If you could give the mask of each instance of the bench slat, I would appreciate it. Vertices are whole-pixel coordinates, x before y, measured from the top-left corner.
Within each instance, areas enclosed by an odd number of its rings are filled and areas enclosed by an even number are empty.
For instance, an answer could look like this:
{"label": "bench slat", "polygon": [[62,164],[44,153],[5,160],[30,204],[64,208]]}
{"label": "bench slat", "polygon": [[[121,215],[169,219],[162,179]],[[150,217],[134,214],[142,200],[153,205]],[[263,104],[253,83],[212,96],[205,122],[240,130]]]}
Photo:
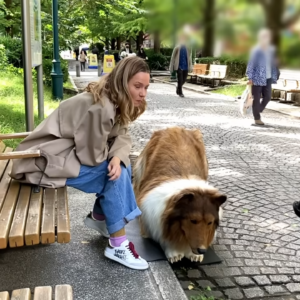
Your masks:
{"label": "bench slat", "polygon": [[2,153],[3,152],[5,148],[5,145],[1,140],[0,138],[0,153]]}
{"label": "bench slat", "polygon": [[13,219],[9,235],[9,245],[11,248],[24,246],[24,237],[25,227],[28,209],[31,192],[31,186],[27,185],[21,185],[20,193],[18,199]]}
{"label": "bench slat", "polygon": [[14,290],[12,293],[12,295],[11,300],[31,300],[31,293],[29,288],[25,288],[25,289]]}
{"label": "bench slat", "polygon": [[69,285],[57,285],[55,288],[55,300],[73,300],[73,294],[72,287]]}
{"label": "bench slat", "polygon": [[32,189],[31,195],[28,213],[26,226],[25,233],[25,243],[27,246],[32,245],[36,245],[40,243],[40,233],[42,214],[43,189],[41,188],[39,193],[35,193]]}
{"label": "bench slat", "polygon": [[19,193],[20,185],[18,182],[13,180],[12,182],[11,180],[10,186],[5,199],[0,215],[0,249],[4,249],[7,247],[8,237],[9,232],[13,216],[14,211]]}
{"label": "bench slat", "polygon": [[63,188],[57,189],[57,242],[60,243],[66,243],[70,242],[70,225],[69,214],[68,205],[67,188],[65,187]]}
{"label": "bench slat", "polygon": [[41,287],[36,287],[34,291],[34,296],[33,300],[52,300],[52,287],[50,286],[45,286]]}
{"label": "bench slat", "polygon": [[0,213],[4,202],[5,198],[6,195],[11,181],[11,176],[10,178],[9,174],[11,171],[12,166],[12,162],[10,160],[10,162],[4,173],[1,181],[0,182]]}
{"label": "bench slat", "polygon": [[9,300],[9,293],[7,292],[0,292],[0,300]]}
{"label": "bench slat", "polygon": [[32,132],[21,132],[23,133],[19,133],[5,134],[0,134],[0,140],[11,139],[18,139],[25,138]]}
{"label": "bench slat", "polygon": [[13,159],[17,159],[28,158],[41,157],[40,150],[28,150],[26,151],[21,151],[9,152],[1,154],[0,155],[0,160]]}
{"label": "bench slat", "polygon": [[[6,167],[8,163],[8,160],[0,160],[0,179],[1,179]],[[4,152],[4,153],[11,152],[12,150],[12,148],[6,148]],[[1,154],[1,150],[0,152]]]}
{"label": "bench slat", "polygon": [[42,218],[41,239],[41,243],[44,244],[54,243],[55,241],[55,212],[56,194],[56,190],[54,189],[45,189],[44,202],[43,214]]}

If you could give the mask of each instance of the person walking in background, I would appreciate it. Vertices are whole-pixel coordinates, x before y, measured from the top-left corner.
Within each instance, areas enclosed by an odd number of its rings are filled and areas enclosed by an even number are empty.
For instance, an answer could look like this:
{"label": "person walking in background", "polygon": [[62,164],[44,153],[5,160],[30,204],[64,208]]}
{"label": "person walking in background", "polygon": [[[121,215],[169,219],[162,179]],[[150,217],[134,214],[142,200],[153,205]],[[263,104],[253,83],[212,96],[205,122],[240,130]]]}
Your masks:
{"label": "person walking in background", "polygon": [[142,45],[140,45],[140,47],[137,53],[137,56],[145,60],[148,60],[148,58],[144,50],[144,46]]}
{"label": "person walking in background", "polygon": [[78,61],[79,53],[79,48],[78,47],[74,49],[75,57],[76,61]]}
{"label": "person walking in background", "polygon": [[[252,86],[253,104],[253,114],[256,125],[264,125],[261,119],[261,114],[264,110],[271,99],[272,89],[272,84],[277,83],[279,76],[279,72],[277,64],[276,53],[275,47],[271,45],[271,33],[269,29],[262,29],[258,35],[258,44],[252,49],[249,60],[246,73],[249,79],[248,84]],[[261,103],[261,97],[263,98]]]}
{"label": "person walking in background", "polygon": [[81,66],[81,71],[85,71],[85,66],[87,55],[86,55],[84,50],[81,50],[79,57],[80,62]]}
{"label": "person walking in background", "polygon": [[125,49],[124,47],[121,51],[120,58],[123,59],[126,57],[131,56],[129,55],[134,53],[133,52],[130,48],[130,46],[128,42],[125,44]]}
{"label": "person walking in background", "polygon": [[174,48],[171,59],[169,68],[171,73],[174,71],[177,71],[177,78],[178,82],[176,92],[180,97],[184,97],[183,90],[182,92],[182,87],[186,81],[189,70],[191,70],[192,64],[190,54],[186,46],[185,45],[186,40],[185,36],[182,36],[179,45]]}

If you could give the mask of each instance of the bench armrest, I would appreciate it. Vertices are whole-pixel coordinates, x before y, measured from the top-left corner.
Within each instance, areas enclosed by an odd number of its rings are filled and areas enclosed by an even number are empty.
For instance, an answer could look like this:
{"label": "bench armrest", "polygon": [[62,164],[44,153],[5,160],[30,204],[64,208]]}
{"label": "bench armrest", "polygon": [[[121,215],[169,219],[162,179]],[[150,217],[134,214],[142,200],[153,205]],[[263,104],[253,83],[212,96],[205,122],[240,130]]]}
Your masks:
{"label": "bench armrest", "polygon": [[22,132],[24,133],[20,133],[6,134],[0,134],[0,140],[14,139],[18,139],[25,138],[32,132]]}
{"label": "bench armrest", "polygon": [[1,153],[0,156],[0,160],[16,159],[29,158],[40,157],[41,155],[40,150],[29,150],[27,151],[19,151],[11,152]]}

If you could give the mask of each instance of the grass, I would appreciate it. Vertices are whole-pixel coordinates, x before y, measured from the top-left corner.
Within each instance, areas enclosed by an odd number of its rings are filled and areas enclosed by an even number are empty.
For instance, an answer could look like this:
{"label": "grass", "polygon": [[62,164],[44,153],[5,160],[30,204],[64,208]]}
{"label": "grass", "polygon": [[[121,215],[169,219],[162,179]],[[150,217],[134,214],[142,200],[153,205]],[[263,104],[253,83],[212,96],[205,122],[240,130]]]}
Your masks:
{"label": "grass", "polygon": [[64,82],[64,86],[65,88],[74,89],[74,88],[71,82],[70,78],[69,77],[68,80],[65,84]]}
{"label": "grass", "polygon": [[[26,131],[25,123],[24,90],[23,78],[21,76],[3,72],[4,71],[0,71],[0,133],[13,133],[22,132]],[[45,117],[52,113],[58,106],[60,102],[52,100],[51,87],[44,86],[44,105]],[[36,127],[41,121],[38,118],[37,91],[36,84],[34,87],[34,122]],[[18,140],[8,140],[4,142],[7,146],[15,148],[20,141]],[[68,95],[64,95],[64,98],[68,98]]]}
{"label": "grass", "polygon": [[228,86],[223,88],[212,91],[210,92],[214,93],[221,94],[228,96],[234,97],[241,96],[246,87],[246,85],[231,85],[233,86]]}

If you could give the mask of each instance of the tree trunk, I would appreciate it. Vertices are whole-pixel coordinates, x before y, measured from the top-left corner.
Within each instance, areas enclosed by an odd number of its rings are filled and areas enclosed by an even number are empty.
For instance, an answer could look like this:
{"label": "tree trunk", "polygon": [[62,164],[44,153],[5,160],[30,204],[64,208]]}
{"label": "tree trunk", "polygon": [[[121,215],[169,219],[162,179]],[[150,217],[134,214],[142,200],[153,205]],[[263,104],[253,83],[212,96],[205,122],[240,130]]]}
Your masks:
{"label": "tree trunk", "polygon": [[117,37],[117,50],[121,50],[121,37]]}
{"label": "tree trunk", "polygon": [[154,53],[160,53],[160,36],[159,32],[155,32],[154,35]]}
{"label": "tree trunk", "polygon": [[116,40],[117,39],[113,38],[111,40],[111,50],[115,50],[116,49],[115,44],[116,46]]}
{"label": "tree trunk", "polygon": [[141,44],[142,46],[144,39],[144,34],[141,30],[137,36],[136,41],[137,48],[138,50]]}
{"label": "tree trunk", "polygon": [[214,52],[215,32],[215,23],[214,25],[215,19],[215,0],[206,0],[206,2],[204,12],[204,45],[202,53],[202,56],[205,57],[209,56],[213,56]]}
{"label": "tree trunk", "polygon": [[[13,37],[13,33],[12,26],[7,26],[6,28],[5,26],[5,31],[7,35]],[[7,10],[10,10],[12,5],[12,0],[5,0],[5,6]],[[5,14],[5,17],[6,21],[10,21],[12,18],[10,14]]]}
{"label": "tree trunk", "polygon": [[109,50],[110,42],[110,41],[107,37],[105,40],[105,45],[107,50]]}
{"label": "tree trunk", "polygon": [[265,13],[266,21],[266,27],[270,29],[272,31],[273,43],[276,47],[278,49],[280,49],[281,37],[281,32],[283,25],[282,20],[285,9],[285,0],[276,0],[276,6],[272,1],[266,2],[268,1],[263,1],[261,2]]}

